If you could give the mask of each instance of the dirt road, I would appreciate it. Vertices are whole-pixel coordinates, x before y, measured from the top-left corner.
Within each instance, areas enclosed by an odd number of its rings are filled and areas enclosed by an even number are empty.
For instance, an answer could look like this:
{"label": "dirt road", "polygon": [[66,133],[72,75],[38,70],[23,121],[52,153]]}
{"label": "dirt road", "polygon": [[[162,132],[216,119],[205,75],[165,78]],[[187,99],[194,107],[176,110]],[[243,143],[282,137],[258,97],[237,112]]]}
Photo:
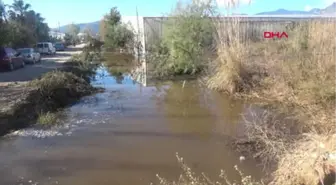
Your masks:
{"label": "dirt road", "polygon": [[42,56],[42,58],[41,62],[34,65],[27,64],[24,68],[17,69],[13,71],[10,71],[0,72],[0,87],[6,86],[9,84],[14,82],[19,83],[30,81],[40,76],[45,73],[55,69],[61,67],[64,62],[66,61],[73,55],[81,52],[82,46],[78,46],[74,48],[70,48],[65,51],[61,52],[57,52],[57,54],[53,56]]}

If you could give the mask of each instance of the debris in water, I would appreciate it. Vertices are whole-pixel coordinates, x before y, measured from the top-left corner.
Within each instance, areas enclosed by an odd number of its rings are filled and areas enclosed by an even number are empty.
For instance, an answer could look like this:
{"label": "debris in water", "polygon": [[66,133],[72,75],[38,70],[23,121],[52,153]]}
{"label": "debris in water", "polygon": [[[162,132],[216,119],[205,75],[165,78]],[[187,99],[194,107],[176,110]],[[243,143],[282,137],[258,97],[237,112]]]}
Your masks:
{"label": "debris in water", "polygon": [[240,156],[239,159],[241,162],[245,160],[245,157],[244,156]]}

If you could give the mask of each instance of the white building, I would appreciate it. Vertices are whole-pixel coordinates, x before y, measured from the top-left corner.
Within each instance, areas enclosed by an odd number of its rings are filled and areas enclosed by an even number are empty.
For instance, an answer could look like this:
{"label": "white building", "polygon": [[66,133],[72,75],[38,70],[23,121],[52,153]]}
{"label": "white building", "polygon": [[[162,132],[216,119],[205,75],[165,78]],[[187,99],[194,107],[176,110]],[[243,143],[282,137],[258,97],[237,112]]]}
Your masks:
{"label": "white building", "polygon": [[144,18],[141,16],[122,16],[121,21],[123,23],[130,25],[131,29],[133,29],[134,32],[136,36],[136,40],[141,43],[141,47],[142,47],[140,52],[138,55],[138,48],[134,48],[134,51],[137,56],[144,56],[145,47],[144,26]]}
{"label": "white building", "polygon": [[60,39],[64,39],[65,34],[60,32],[54,31],[49,31],[49,36]]}

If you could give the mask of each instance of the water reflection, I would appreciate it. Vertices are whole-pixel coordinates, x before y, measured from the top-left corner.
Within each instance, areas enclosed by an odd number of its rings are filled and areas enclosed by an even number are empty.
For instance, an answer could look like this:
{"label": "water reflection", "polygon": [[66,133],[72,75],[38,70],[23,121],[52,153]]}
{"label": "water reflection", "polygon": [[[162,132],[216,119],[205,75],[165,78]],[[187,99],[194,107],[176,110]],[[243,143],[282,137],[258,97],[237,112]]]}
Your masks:
{"label": "water reflection", "polygon": [[163,86],[157,86],[158,92],[162,91],[157,98],[157,108],[161,110],[164,114],[164,119],[167,125],[173,133],[189,133],[196,134],[202,137],[207,138],[211,135],[215,120],[213,118],[212,114],[206,105],[206,101],[202,95],[201,89],[194,83],[190,84],[190,86],[183,88],[181,83],[172,83],[172,82],[167,85]]}
{"label": "water reflection", "polygon": [[242,115],[245,114],[246,109],[245,106],[244,102],[234,99],[224,94],[221,94],[216,92],[212,92],[211,95],[211,110],[216,116],[216,131],[222,134],[233,136],[235,136],[239,135],[244,132],[242,131],[244,124],[242,119]]}

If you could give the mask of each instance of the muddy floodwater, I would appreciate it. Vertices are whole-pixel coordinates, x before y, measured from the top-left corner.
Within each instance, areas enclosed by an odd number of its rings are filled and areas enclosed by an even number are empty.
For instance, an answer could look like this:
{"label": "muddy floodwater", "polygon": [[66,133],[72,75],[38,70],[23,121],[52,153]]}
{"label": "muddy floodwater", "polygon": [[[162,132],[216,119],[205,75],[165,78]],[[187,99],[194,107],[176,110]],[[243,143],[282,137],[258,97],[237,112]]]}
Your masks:
{"label": "muddy floodwater", "polygon": [[239,161],[240,154],[236,153],[228,144],[229,138],[241,135],[244,131],[242,114],[248,114],[252,107],[246,103],[232,100],[225,96],[200,87],[196,81],[187,81],[182,89],[183,81],[150,83],[146,88],[136,83],[126,74],[116,77],[109,74],[105,68],[100,68],[97,72],[96,80],[92,82],[94,85],[106,88],[105,92],[82,98],[79,102],[64,110],[61,118],[63,125],[44,130],[34,127],[15,132],[5,137],[0,140],[0,185],[26,185],[30,184],[49,185],[55,184],[68,185],[143,185],[157,182],[156,174],[171,180],[176,180],[181,172],[175,156],[177,151],[195,172],[204,172],[210,177],[216,179],[221,169],[225,170],[230,179],[236,180],[240,177],[234,169],[235,164],[247,175],[251,175],[255,178],[261,178],[261,168],[248,155],[243,163]]}

